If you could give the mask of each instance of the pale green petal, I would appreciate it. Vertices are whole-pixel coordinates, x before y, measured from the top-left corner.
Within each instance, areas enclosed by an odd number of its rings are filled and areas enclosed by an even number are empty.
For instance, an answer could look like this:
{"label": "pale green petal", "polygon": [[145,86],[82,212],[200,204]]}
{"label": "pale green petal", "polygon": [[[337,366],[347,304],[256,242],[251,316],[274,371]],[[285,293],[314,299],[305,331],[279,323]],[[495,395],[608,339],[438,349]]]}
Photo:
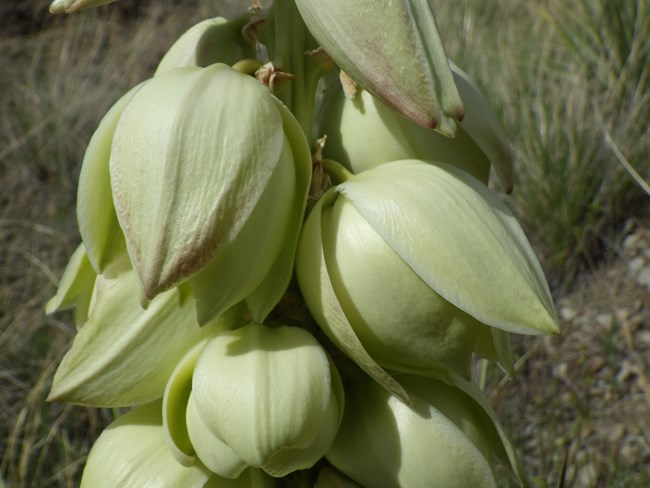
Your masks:
{"label": "pale green petal", "polygon": [[[471,409],[446,397],[450,388],[443,384],[429,381],[429,386],[435,399],[433,403],[421,398],[407,387],[412,403],[411,408],[372,381],[352,382],[346,392],[347,398],[346,411],[338,436],[326,457],[333,466],[363,486],[429,488],[435,479],[435,485],[447,488],[496,487],[491,465],[474,442],[481,437],[479,419]],[[448,418],[449,406],[455,406],[453,419]]]}
{"label": "pale green petal", "polygon": [[540,265],[516,219],[496,195],[468,174],[449,165],[434,166],[418,161],[411,160],[384,164],[355,176],[337,188],[373,227],[428,285],[447,300],[485,324],[511,332],[527,334],[555,333],[559,331],[550,293]]}
{"label": "pale green petal", "polygon": [[235,239],[257,205],[278,163],[284,142],[280,115],[267,89],[255,79],[237,72],[224,65],[217,64],[206,68],[178,68],[152,78],[133,98],[122,115],[114,135],[110,165],[113,194],[119,221],[125,234],[130,257],[144,286],[145,294],[150,298],[191,276],[211,261],[218,250]]}
{"label": "pale green petal", "polygon": [[202,488],[211,475],[205,467],[184,467],[175,460],[169,451],[163,434],[160,402],[154,402],[135,409],[121,416],[104,430],[91,449],[81,480],[81,488]]}
{"label": "pale green petal", "polygon": [[201,462],[213,472],[221,477],[231,479],[237,478],[248,466],[226,443],[207,426],[201,418],[192,394],[188,398],[186,419],[188,432],[197,455]]}
{"label": "pale green petal", "polygon": [[[465,116],[460,126],[478,146],[491,163],[505,191],[509,193],[513,188],[513,155],[506,134],[497,120],[487,101],[466,73],[451,62],[452,73],[465,107]],[[448,162],[453,164],[453,161],[443,161]]]}
{"label": "pale green petal", "polygon": [[247,44],[241,33],[243,27],[250,20],[251,14],[246,14],[230,21],[221,17],[204,20],[193,26],[180,36],[165,55],[159,64],[155,73],[157,75],[178,67],[191,66],[206,67],[215,63],[221,63],[232,65],[243,58],[255,58],[255,49]]}
{"label": "pale green petal", "polygon": [[166,383],[176,365],[186,352],[201,340],[229,327],[233,317],[226,316],[203,328],[197,326],[193,300],[189,297],[184,297],[177,287],[152,300],[146,310],[142,309],[139,302],[139,284],[133,271],[128,271],[113,280],[98,277],[96,298],[87,323],[80,329],[70,349],[62,361],[55,375],[48,400],[99,406],[121,406],[143,403],[162,397]]}
{"label": "pale green petal", "polygon": [[444,299],[419,277],[343,196],[339,196],[332,206],[324,206],[321,218],[322,243],[330,279],[341,307],[364,347],[376,362],[386,368],[400,371],[404,369],[446,367],[469,376],[472,353],[476,339],[483,329],[490,329]]}
{"label": "pale green petal", "polygon": [[196,362],[206,343],[207,339],[201,341],[188,351],[175,367],[166,385],[163,397],[162,410],[163,426],[171,453],[178,462],[186,466],[191,466],[196,463],[197,457],[189,435],[186,417],[188,402],[191,394],[192,376]]}
{"label": "pale green petal", "polygon": [[[196,302],[198,323],[204,324],[253,293],[268,276],[269,270],[278,273],[273,264],[278,261],[289,235],[287,229],[292,226],[292,231],[297,232],[295,228],[296,221],[290,222],[290,215],[295,219],[296,215],[291,205],[297,203],[294,192],[296,176],[291,148],[289,142],[285,137],[284,147],[277,166],[268,183],[256,207],[235,239],[218,251],[214,259],[203,269],[189,279]],[[273,283],[277,288],[269,290],[269,295],[261,298],[266,306],[263,310],[255,309],[256,314],[265,313],[263,318],[283,295],[288,282]]]}
{"label": "pale green petal", "polygon": [[293,201],[291,205],[288,228],[284,237],[282,250],[263,282],[245,300],[254,322],[262,323],[273,308],[285,293],[293,273],[295,254],[299,236],[303,221],[311,177],[312,162],[308,143],[298,123],[291,113],[279,100],[275,100],[283,121],[283,127],[291,147],[295,170],[295,185]]}
{"label": "pale green petal", "polygon": [[104,273],[108,267],[117,257],[126,252],[124,236],[118,222],[113,203],[109,166],[111,147],[116,126],[127,105],[134,95],[143,87],[142,83],[129,91],[117,101],[103,118],[91,139],[85,153],[79,179],[77,198],[77,216],[80,233],[88,254],[89,259],[97,273]]}
{"label": "pale green petal", "polygon": [[396,1],[380,0],[297,0],[296,3],[309,30],[337,64],[358,83],[407,118],[427,127],[436,128],[442,133],[453,136],[456,129],[455,119],[463,119],[463,105],[454,83],[435,20],[427,0],[400,0]]}
{"label": "pale green petal", "polygon": [[408,396],[403,389],[368,353],[357,336],[342,309],[331,282],[324,256],[321,223],[321,213],[324,206],[330,206],[337,195],[333,188],[321,198],[314,207],[303,228],[296,258],[296,273],[304,299],[312,315],[333,342],[362,369],[386,389],[408,402]]}
{"label": "pale green petal", "polygon": [[[325,157],[335,160],[355,173],[370,169],[380,164],[410,158],[444,162],[460,167],[487,184],[490,168],[490,161],[468,133],[463,128],[463,122],[454,138],[449,138],[426,127],[421,126],[397,114],[378,99],[363,89],[351,100],[343,94],[340,83],[329,87],[323,105],[323,112],[321,132],[328,136],[324,151]],[[467,112],[472,112],[472,107],[466,105]]]}
{"label": "pale green petal", "polygon": [[193,396],[199,415],[207,427],[249,465],[261,468],[273,476],[283,476],[295,470],[309,468],[323,456],[336,434],[343,406],[339,397],[337,381],[331,378],[337,374],[325,352],[312,335],[302,329],[283,326],[272,328],[253,324],[236,330],[220,334],[208,343],[196,366],[193,379]]}
{"label": "pale green petal", "polygon": [[[485,444],[484,449],[493,455],[510,470],[515,477],[519,486],[529,486],[529,481],[521,459],[517,453],[512,442],[500,423],[497,415],[485,395],[476,384],[461,377],[449,371],[429,371],[427,377],[444,382],[463,392],[466,397],[462,400],[466,408],[470,408],[479,420],[478,425],[480,425]],[[435,402],[437,397],[430,389],[425,378],[413,377],[400,377],[400,381],[404,381],[405,387],[422,398]],[[452,405],[449,411],[455,410]],[[460,419],[459,424],[464,420]]]}
{"label": "pale green petal", "polygon": [[45,307],[46,314],[51,314],[72,307],[76,307],[75,314],[76,321],[78,326],[86,320],[97,274],[92,267],[89,260],[83,244],[80,244],[71,256],[67,266],[61,278],[56,295],[48,301]]}

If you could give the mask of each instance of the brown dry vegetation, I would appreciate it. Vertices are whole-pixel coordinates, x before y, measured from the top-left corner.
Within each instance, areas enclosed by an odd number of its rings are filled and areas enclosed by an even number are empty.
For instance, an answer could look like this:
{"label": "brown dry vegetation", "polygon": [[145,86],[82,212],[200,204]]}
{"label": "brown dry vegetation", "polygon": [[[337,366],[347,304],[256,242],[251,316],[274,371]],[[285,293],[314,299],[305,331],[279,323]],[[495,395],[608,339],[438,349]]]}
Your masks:
{"label": "brown dry vegetation", "polygon": [[[521,358],[516,379],[505,383],[494,369],[487,383],[495,405],[523,454],[536,486],[557,486],[566,460],[566,486],[650,486],[650,362],[650,302],[642,271],[648,264],[648,197],[636,189],[604,139],[604,129],[647,180],[650,156],[648,73],[641,60],[625,61],[619,74],[629,79],[610,81],[611,70],[617,69],[614,53],[598,52],[584,60],[562,33],[562,24],[552,23],[523,0],[510,0],[486,7],[467,1],[440,5],[438,18],[452,55],[484,88],[511,135],[517,155],[518,186],[510,202],[520,215],[552,278],[563,328],[562,336],[549,339],[529,338],[515,342]],[[74,210],[78,172],[84,149],[101,116],[122,93],[151,74],[159,58],[177,35],[198,20],[215,15],[215,2],[129,1],[64,18],[48,19],[46,1],[24,0],[11,9],[0,7],[0,251],[0,476],[11,488],[76,486],[90,445],[115,412],[45,402],[53,373],[75,332],[70,315],[43,316],[43,304],[54,292],[61,271],[78,242]],[[561,19],[562,1],[548,1],[551,18]],[[225,13],[235,2],[217,2],[216,12]],[[646,40],[650,30],[642,25],[636,35]]]}

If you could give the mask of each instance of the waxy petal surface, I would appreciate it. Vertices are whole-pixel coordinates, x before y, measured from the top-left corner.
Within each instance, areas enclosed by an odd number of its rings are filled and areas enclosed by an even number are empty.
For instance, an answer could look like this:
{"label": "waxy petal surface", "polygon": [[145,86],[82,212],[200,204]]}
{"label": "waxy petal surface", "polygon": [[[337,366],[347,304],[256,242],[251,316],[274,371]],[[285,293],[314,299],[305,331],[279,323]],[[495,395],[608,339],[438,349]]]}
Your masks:
{"label": "waxy petal surface", "polygon": [[77,215],[79,230],[91,263],[98,274],[106,272],[110,264],[127,251],[124,236],[119,225],[113,202],[109,165],[113,138],[117,124],[128,103],[144,84],[140,84],[129,91],[117,101],[103,118],[91,139],[85,153],[79,179],[77,198]]}
{"label": "waxy petal surface", "polygon": [[181,282],[208,264],[219,249],[234,240],[257,204],[278,162],[284,141],[281,118],[267,89],[253,78],[218,64],[205,68],[178,68],[152,78],[128,104],[115,131],[110,164],[113,192],[118,218],[126,237],[129,254],[149,298]]}
{"label": "waxy petal surface", "polygon": [[405,117],[426,127],[435,128],[445,135],[454,136],[456,129],[456,121],[463,118],[463,105],[453,80],[434,17],[427,0],[297,0],[296,3],[309,30],[340,68],[358,83]]}
{"label": "waxy petal surface", "polygon": [[559,333],[551,296],[540,265],[516,219],[498,197],[477,180],[463,171],[448,165],[433,166],[414,159],[384,164],[355,176],[337,188],[372,226],[427,284],[445,299],[485,324],[511,332],[523,334]]}
{"label": "waxy petal surface", "polygon": [[104,430],[91,449],[81,481],[81,488],[115,488],[170,487],[175,486],[187,488],[202,488],[212,474],[203,466],[186,467],[181,465],[172,457],[164,438],[161,415],[161,403],[157,401],[137,408],[121,416]]}
{"label": "waxy petal surface", "polygon": [[142,309],[139,300],[139,286],[134,271],[129,271],[112,280],[98,277],[96,296],[88,321],[79,331],[70,349],[63,359],[55,375],[49,401],[63,401],[85,405],[114,407],[145,403],[162,397],[166,383],[179,360],[198,342],[230,326],[230,317],[226,316],[202,328],[197,325],[194,304],[187,290],[176,288],[165,293],[150,302],[146,310]]}

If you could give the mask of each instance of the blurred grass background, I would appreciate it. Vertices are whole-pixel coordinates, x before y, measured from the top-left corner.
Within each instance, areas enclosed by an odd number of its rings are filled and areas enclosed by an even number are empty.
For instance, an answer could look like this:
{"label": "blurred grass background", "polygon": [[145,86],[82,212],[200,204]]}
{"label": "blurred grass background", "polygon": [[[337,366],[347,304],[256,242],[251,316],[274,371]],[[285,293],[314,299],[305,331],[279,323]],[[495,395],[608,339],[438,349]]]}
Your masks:
{"label": "blurred grass background", "polygon": [[[77,486],[88,448],[112,415],[110,411],[44,403],[51,379],[75,332],[70,315],[43,316],[42,307],[53,293],[66,261],[79,241],[74,209],[80,164],[87,142],[103,114],[127,89],[151,75],[160,57],[179,34],[200,19],[244,9],[247,1],[145,1],[129,0],[66,17],[49,17],[47,0],[17,0],[0,5],[0,303],[0,476],[11,488]],[[622,227],[628,218],[648,212],[648,200],[615,155],[614,146],[647,182],[650,178],[650,92],[648,85],[650,54],[650,6],[646,0],[551,0],[545,1],[511,0],[484,2],[461,0],[454,2],[436,2],[435,11],[449,55],[481,86],[511,137],[516,156],[516,191],[508,198],[539,254],[557,298],[569,292],[578,278],[615,255],[620,244]],[[507,426],[513,433],[525,427],[515,423]],[[543,462],[531,470],[550,469]],[[624,477],[618,486],[633,486]]]}

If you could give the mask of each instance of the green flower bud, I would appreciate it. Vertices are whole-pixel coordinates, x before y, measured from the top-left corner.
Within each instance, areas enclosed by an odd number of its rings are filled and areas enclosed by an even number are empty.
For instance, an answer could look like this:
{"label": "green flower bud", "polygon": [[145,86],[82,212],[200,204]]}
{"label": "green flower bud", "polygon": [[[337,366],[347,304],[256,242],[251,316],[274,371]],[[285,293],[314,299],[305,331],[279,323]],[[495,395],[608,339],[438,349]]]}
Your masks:
{"label": "green flower bud", "polygon": [[452,73],[465,107],[465,116],[455,137],[449,138],[401,117],[368,92],[363,90],[352,99],[344,95],[339,83],[332,84],[323,103],[324,110],[320,132],[328,135],[324,156],[341,163],[355,174],[387,162],[413,158],[448,163],[459,167],[487,184],[491,164],[506,190],[512,189],[512,156],[506,136],[481,93],[464,72],[452,64]]}
{"label": "green flower bud", "polygon": [[434,17],[427,0],[408,0],[388,1],[366,0],[297,0],[296,4],[309,30],[331,57],[351,78],[406,118],[426,127],[435,128],[445,135],[454,136],[456,129],[455,120],[463,119],[463,105],[453,80]]}
{"label": "green flower bud", "polygon": [[272,478],[257,469],[247,469],[236,479],[226,479],[213,474],[204,466],[199,463],[193,466],[183,466],[174,459],[167,448],[161,423],[161,402],[154,402],[139,407],[123,415],[107,427],[92,447],[81,479],[81,488],[141,488],[147,486],[162,486],[192,488],[271,488],[274,484]]}
{"label": "green flower bud", "polygon": [[49,11],[54,14],[65,13],[69,14],[84,9],[96,7],[114,2],[118,0],[54,0],[49,7]]}
{"label": "green flower bud", "polygon": [[252,16],[249,14],[230,20],[220,17],[204,20],[193,26],[178,38],[160,62],[156,71],[156,75],[178,67],[191,66],[206,67],[215,63],[221,63],[232,65],[244,58],[255,58],[255,48],[247,43],[242,34],[242,29]]}
{"label": "green flower bud", "polygon": [[[363,486],[404,487],[497,487],[490,462],[495,458],[505,463],[521,479],[525,476],[510,442],[501,429],[480,391],[472,388],[470,382],[464,382],[460,387],[435,379],[400,376],[399,379],[409,394],[411,405],[407,406],[375,382],[366,379],[352,383],[346,390],[346,409],[338,436],[326,456],[333,466]],[[452,382],[463,381],[456,378]]]}
{"label": "green flower bud", "polygon": [[92,139],[85,157],[79,184],[78,211],[81,234],[95,271],[111,276],[110,265],[127,251],[148,299],[188,280],[195,296],[198,322],[204,324],[244,299],[254,319],[262,321],[279,300],[290,280],[296,244],[303,216],[311,169],[309,148],[300,128],[291,114],[261,83],[224,65],[213,65],[207,68],[179,68],[161,74],[135,88],[121,99],[106,116]]}
{"label": "green flower bud", "polygon": [[445,364],[461,374],[466,374],[472,350],[491,350],[507,354],[501,344],[478,346],[477,341],[487,336],[483,323],[502,331],[526,334],[558,333],[551,296],[540,266],[515,218],[497,196],[469,174],[449,165],[431,165],[420,161],[408,160],[384,164],[354,176],[325,194],[313,209],[304,227],[296,262],[297,277],[306,302],[315,319],[338,346],[381,383],[373,364],[407,372],[427,370]]}
{"label": "green flower bud", "polygon": [[339,375],[326,353],[313,336],[303,329],[286,327],[271,328],[253,324],[236,330],[219,334],[207,344],[197,360],[192,379],[192,389],[187,410],[187,417],[189,437],[199,459],[215,472],[224,477],[236,476],[244,466],[257,467],[278,478],[296,470],[310,468],[324,455],[335,437],[343,412],[343,390]]}

